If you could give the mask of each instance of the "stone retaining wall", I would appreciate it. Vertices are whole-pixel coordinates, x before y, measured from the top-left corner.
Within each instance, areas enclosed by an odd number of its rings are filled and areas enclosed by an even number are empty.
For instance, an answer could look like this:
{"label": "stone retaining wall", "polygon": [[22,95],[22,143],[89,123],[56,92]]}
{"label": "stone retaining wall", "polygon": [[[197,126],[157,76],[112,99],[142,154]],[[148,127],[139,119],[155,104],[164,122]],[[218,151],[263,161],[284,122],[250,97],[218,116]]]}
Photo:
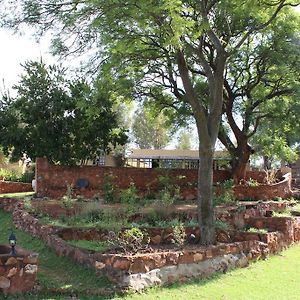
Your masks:
{"label": "stone retaining wall", "polygon": [[291,185],[291,175],[292,174],[288,173],[284,175],[283,180],[277,183],[273,184],[261,184],[257,186],[252,186],[250,187],[246,185],[239,185],[234,187],[235,197],[240,200],[246,199],[251,200],[263,200],[279,198],[279,197],[284,199],[292,196]]}
{"label": "stone retaining wall", "polygon": [[38,268],[38,254],[30,252],[16,246],[16,256],[11,256],[10,251],[10,247],[6,245],[0,245],[0,292],[7,293],[19,293],[31,291],[34,286],[36,279],[37,272]]}
{"label": "stone retaining wall", "polygon": [[31,192],[33,191],[32,186],[30,183],[15,182],[5,181],[0,181],[0,194],[8,193],[27,192]]}
{"label": "stone retaining wall", "polygon": [[128,286],[137,290],[151,285],[158,284],[168,283],[179,280],[182,281],[188,278],[197,276],[202,277],[208,276],[217,271],[221,271],[225,272],[228,268],[247,265],[250,260],[260,258],[265,258],[270,252],[274,253],[282,248],[290,245],[300,239],[299,230],[300,218],[258,218],[254,220],[249,219],[249,224],[261,228],[263,226],[276,229],[287,230],[287,232],[271,233],[266,234],[263,238],[257,234],[252,240],[247,233],[239,234],[232,238],[235,240],[245,238],[245,241],[237,241],[230,243],[221,243],[215,246],[203,247],[195,245],[181,249],[131,255],[94,253],[73,246],[69,244],[58,235],[59,229],[52,226],[41,225],[38,220],[22,209],[22,203],[19,203],[13,213],[13,219],[15,224],[18,228],[42,239],[60,256],[68,256],[74,261],[95,268],[99,273],[107,275],[111,280],[117,283],[121,286]]}

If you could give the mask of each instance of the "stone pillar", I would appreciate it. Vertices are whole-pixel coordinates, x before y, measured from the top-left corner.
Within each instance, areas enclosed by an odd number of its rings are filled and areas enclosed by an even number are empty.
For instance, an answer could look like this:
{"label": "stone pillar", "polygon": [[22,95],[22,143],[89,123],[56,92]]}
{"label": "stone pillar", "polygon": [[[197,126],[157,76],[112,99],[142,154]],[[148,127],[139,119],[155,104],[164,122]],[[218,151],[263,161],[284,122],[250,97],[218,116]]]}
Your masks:
{"label": "stone pillar", "polygon": [[46,180],[48,176],[49,166],[49,165],[48,161],[46,157],[42,157],[44,158],[38,157],[40,158],[36,158],[35,176],[36,182],[36,193],[38,197],[41,197],[46,196],[47,189]]}

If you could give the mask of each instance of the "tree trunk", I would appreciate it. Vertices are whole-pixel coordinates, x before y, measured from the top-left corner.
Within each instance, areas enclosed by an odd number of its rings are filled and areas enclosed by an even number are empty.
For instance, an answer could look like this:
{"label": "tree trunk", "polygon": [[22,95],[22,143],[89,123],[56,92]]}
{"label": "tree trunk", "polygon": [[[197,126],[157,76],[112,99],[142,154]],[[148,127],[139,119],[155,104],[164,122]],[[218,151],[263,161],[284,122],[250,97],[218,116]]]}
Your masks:
{"label": "tree trunk", "polygon": [[246,178],[247,167],[249,162],[250,156],[254,151],[252,149],[248,144],[246,144],[242,147],[238,147],[236,151],[238,153],[237,158],[233,166],[232,172],[233,174],[233,179],[235,184],[239,184],[241,180]]}
{"label": "tree trunk", "polygon": [[198,195],[197,199],[198,215],[198,220],[200,228],[200,241],[201,245],[207,245],[215,243],[214,213],[213,209],[212,200],[212,194],[213,172],[213,150],[200,147],[199,154],[200,160],[198,172]]}

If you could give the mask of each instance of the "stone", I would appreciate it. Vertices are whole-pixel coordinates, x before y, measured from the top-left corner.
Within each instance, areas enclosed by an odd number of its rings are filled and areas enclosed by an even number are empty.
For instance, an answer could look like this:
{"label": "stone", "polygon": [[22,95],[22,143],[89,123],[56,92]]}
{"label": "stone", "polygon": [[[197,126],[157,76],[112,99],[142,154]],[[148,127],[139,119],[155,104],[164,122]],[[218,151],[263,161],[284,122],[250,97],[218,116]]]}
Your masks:
{"label": "stone", "polygon": [[22,267],[19,273],[19,276],[22,277],[24,272],[24,269]]}
{"label": "stone", "polygon": [[119,269],[124,270],[128,270],[130,266],[130,262],[126,259],[116,259],[114,263],[113,262],[113,267]]}
{"label": "stone", "polygon": [[7,277],[10,278],[17,274],[18,271],[16,267],[12,268],[11,268],[8,273]]}
{"label": "stone", "polygon": [[25,273],[28,274],[35,274],[37,271],[37,265],[35,265],[27,264],[25,267]]}
{"label": "stone", "polygon": [[104,263],[97,261],[95,261],[95,265],[94,265],[97,270],[101,270],[101,269],[105,268],[106,265]]}
{"label": "stone", "polygon": [[194,254],[193,258],[194,262],[198,262],[203,260],[204,256],[204,255],[200,253],[195,253],[197,254]]}
{"label": "stone", "polygon": [[10,287],[10,280],[8,278],[1,276],[0,279],[0,288],[2,289],[6,289]]}
{"label": "stone", "polygon": [[32,253],[32,254],[24,258],[24,264],[37,264],[38,260],[38,254],[36,253]]}
{"label": "stone", "polygon": [[160,235],[157,235],[151,238],[151,242],[155,245],[159,245],[160,244],[162,239]]}
{"label": "stone", "polygon": [[149,269],[145,264],[145,262],[141,259],[137,259],[139,260],[135,260],[133,264],[131,265],[129,269],[129,273],[145,273],[149,271]]}
{"label": "stone", "polygon": [[13,257],[11,257],[6,261],[5,265],[13,265],[17,264],[17,259]]}

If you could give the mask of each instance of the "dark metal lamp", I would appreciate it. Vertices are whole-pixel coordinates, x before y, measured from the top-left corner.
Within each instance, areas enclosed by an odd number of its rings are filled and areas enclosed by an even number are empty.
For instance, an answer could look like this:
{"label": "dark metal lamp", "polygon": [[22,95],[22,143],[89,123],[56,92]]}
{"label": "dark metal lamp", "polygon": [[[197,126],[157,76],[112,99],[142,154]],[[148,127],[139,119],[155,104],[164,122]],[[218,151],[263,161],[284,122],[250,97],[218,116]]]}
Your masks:
{"label": "dark metal lamp", "polygon": [[16,252],[15,248],[17,241],[17,239],[14,233],[12,232],[9,237],[9,244],[11,247],[11,254],[12,256],[16,256]]}

